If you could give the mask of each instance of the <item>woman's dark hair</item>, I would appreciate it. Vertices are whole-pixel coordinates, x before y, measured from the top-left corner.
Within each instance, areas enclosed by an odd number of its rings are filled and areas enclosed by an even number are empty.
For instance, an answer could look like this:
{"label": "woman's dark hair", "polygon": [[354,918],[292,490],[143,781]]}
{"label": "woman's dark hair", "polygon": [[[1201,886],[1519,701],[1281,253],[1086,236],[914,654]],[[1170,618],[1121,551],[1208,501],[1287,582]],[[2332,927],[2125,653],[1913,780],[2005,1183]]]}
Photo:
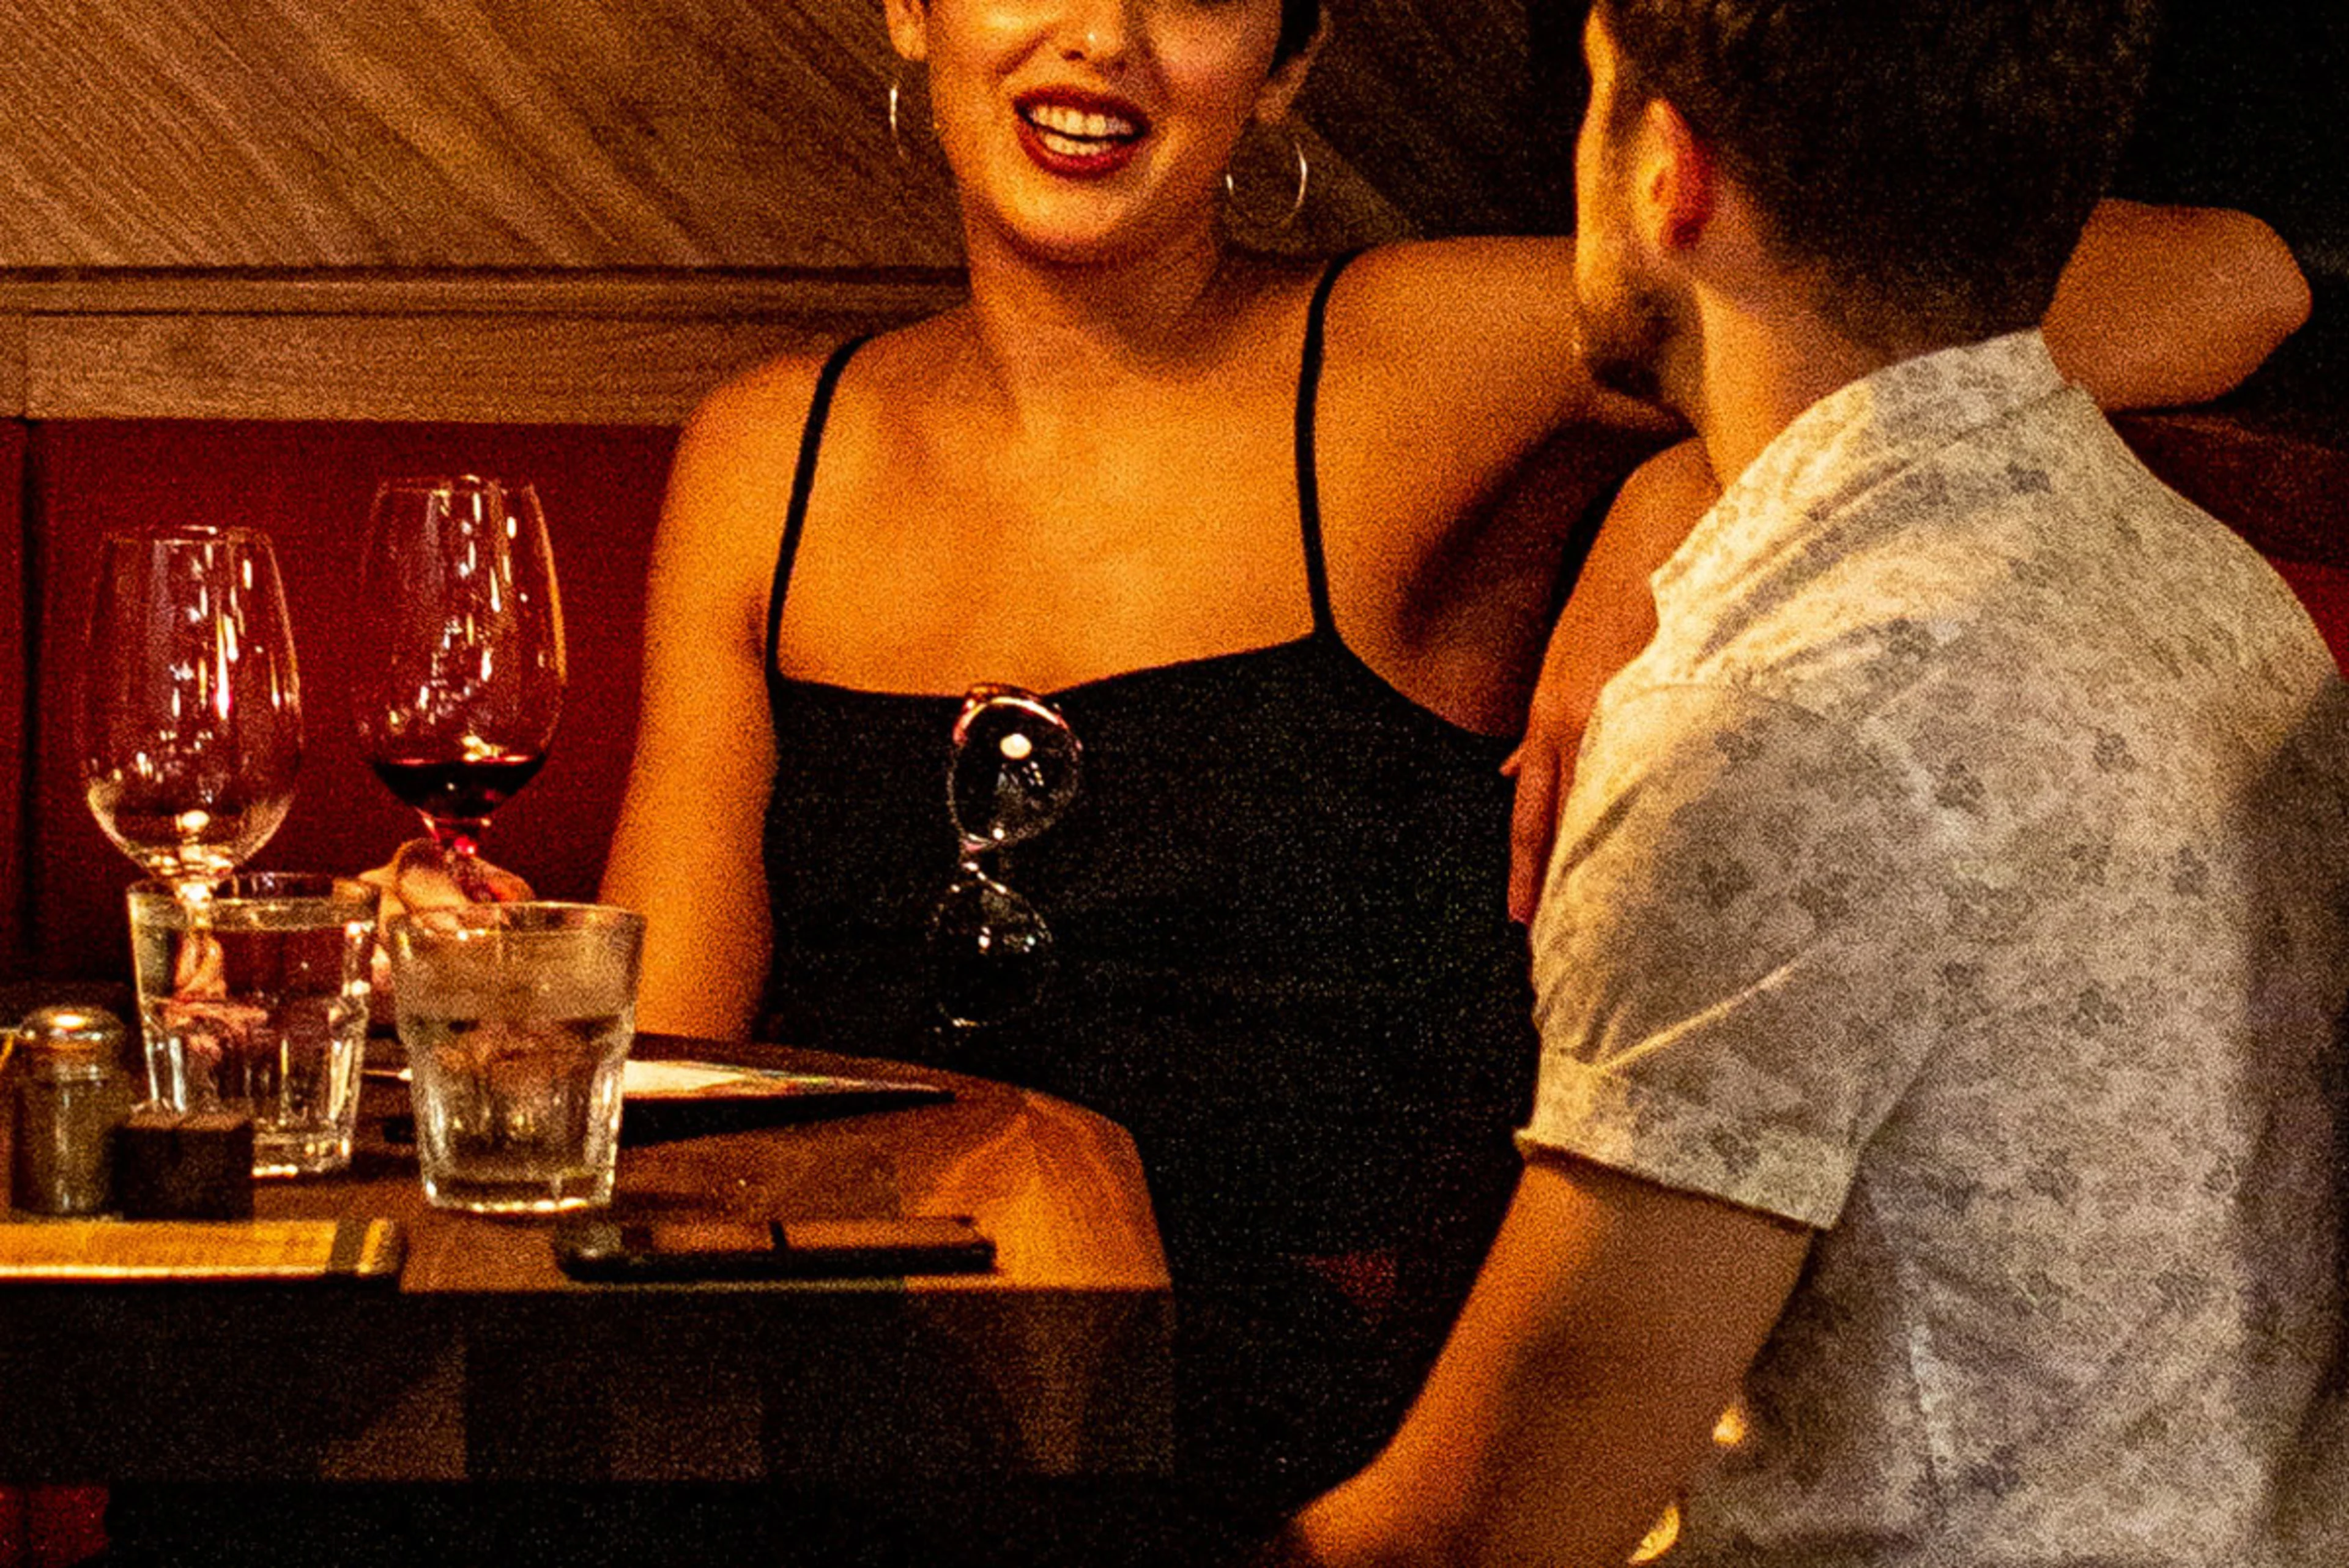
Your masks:
{"label": "woman's dark hair", "polygon": [[2153,26],[2153,0],[1596,0],[1618,55],[1618,112],[1628,116],[1658,97],[1671,103],[1762,210],[1782,258],[1819,269],[1823,303],[1857,338],[1879,345],[1971,340],[2036,324],[2119,153],[2143,85]]}
{"label": "woman's dark hair", "polygon": [[1281,26],[1272,64],[1277,68],[1302,51],[1312,37],[1319,23],[1322,11],[1322,0],[1282,0]]}

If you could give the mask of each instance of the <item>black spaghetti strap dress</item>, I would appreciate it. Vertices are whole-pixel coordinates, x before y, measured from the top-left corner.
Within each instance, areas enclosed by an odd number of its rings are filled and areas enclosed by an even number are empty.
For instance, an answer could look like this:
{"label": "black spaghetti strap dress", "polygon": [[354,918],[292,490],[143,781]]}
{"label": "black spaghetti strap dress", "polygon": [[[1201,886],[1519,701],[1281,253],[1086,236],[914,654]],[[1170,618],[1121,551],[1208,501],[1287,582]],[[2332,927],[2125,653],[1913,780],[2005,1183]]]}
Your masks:
{"label": "black spaghetti strap dress", "polygon": [[1509,786],[1497,771],[1507,743],[1456,728],[1399,694],[1350,650],[1333,625],[1320,541],[1313,440],[1324,315],[1341,257],[1315,292],[1301,356],[1296,416],[1297,491],[1313,630],[1287,643],[1114,675],[1050,694],[1085,748],[1082,785],[1061,821],[1003,856],[997,872],[1042,911],[1054,934],[1058,971],[1037,1002],[1011,1020],[954,1038],[939,1029],[925,962],[927,919],[957,859],[946,799],[946,760],[958,698],[871,692],[788,678],[776,670],[775,640],[834,387],[859,344],[843,344],[825,367],[808,419],[771,599],[767,664],[777,765],[763,840],[775,941],[765,1023],[775,1038],[827,1050],[927,1061],[1034,1087],[1093,1108],[1129,1128],[1139,1148],[1176,1284],[1179,1465],[1237,1509],[1288,1507],[1358,1467],[1393,1429],[1485,1250],[1518,1166],[1510,1137],[1528,1111],[1536,1056],[1524,937],[1505,914]]}

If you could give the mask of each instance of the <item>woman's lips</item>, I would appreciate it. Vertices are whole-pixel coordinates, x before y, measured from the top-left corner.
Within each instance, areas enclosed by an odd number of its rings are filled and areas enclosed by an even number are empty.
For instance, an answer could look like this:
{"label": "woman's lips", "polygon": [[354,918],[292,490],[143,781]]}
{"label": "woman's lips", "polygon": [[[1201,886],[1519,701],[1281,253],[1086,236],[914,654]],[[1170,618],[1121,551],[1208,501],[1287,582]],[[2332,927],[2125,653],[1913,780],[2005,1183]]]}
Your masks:
{"label": "woman's lips", "polygon": [[1048,89],[1021,97],[1014,106],[1019,141],[1032,161],[1050,172],[1074,178],[1098,178],[1112,174],[1128,164],[1148,130],[1146,119],[1135,107],[1105,96],[1067,89]]}

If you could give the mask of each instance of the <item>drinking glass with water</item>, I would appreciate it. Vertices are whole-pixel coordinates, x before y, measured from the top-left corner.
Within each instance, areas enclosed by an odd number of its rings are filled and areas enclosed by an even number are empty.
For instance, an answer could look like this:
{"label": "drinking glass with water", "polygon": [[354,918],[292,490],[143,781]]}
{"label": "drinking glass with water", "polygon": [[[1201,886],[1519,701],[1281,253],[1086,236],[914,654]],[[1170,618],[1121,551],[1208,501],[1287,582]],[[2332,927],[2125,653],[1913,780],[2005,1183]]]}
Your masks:
{"label": "drinking glass with water", "polygon": [[388,931],[398,1033],[409,1054],[420,1169],[426,1195],[435,1206],[482,1212],[547,1212],[609,1204],[616,1178],[623,1069],[634,1032],[634,1012],[644,920],[632,911],[597,905],[523,902],[412,910],[391,920]]}
{"label": "drinking glass with water", "polygon": [[143,882],[128,893],[150,1102],[182,1112],[219,1107],[250,1113],[254,1126],[254,1173],[258,1176],[313,1174],[346,1168],[351,1160],[370,1000],[369,980],[378,900],[378,889],[354,879],[303,873],[245,873],[224,879],[194,909],[170,881]]}

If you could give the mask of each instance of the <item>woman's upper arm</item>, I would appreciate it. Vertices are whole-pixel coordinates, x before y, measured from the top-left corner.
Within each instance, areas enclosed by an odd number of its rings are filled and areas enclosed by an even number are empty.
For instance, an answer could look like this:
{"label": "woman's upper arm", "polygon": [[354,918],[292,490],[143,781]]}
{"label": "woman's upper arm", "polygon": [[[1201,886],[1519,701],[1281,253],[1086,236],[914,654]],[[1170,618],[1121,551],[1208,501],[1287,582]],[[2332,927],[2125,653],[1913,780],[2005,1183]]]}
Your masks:
{"label": "woman's upper arm", "polygon": [[2108,409],[2173,406],[2210,400],[2237,386],[2306,320],[2311,307],[2310,288],[2287,246],[2266,223],[2239,211],[2106,201],[2091,214],[2044,323],[2051,351],[2067,375]]}
{"label": "woman's upper arm", "polygon": [[738,1037],[751,1026],[768,967],[770,933],[761,861],[762,813],[774,763],[763,670],[764,589],[789,493],[790,453],[776,443],[798,430],[791,409],[805,405],[797,366],[781,366],[720,391],[693,417],[679,443],[655,542],[647,599],[643,681],[636,749],[602,888],[604,898],[644,912],[648,927],[638,1007],[640,1028]]}
{"label": "woman's upper arm", "polygon": [[1663,435],[1680,428],[1672,415],[1605,389],[1592,381],[1579,352],[1574,274],[1574,241],[1569,237],[1485,237],[1422,242],[1383,247],[1366,255],[1346,280],[1359,288],[1360,310],[1351,324],[1361,335],[1351,368],[1356,375],[1390,377],[1392,403],[1414,421],[1456,417],[1461,437],[1475,446],[1490,441],[1520,456],[1561,428],[1586,425]]}

